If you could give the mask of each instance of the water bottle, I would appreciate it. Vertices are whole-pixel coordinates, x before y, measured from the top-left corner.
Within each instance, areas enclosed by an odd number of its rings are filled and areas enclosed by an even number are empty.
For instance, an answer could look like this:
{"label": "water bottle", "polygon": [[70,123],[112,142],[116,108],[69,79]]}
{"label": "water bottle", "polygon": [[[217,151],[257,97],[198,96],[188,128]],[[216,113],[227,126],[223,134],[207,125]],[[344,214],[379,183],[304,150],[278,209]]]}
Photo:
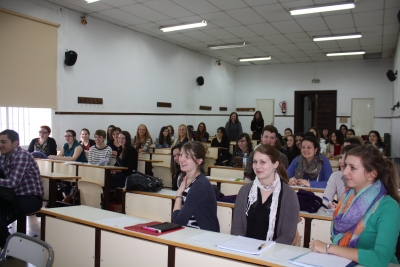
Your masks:
{"label": "water bottle", "polygon": [[155,148],[159,148],[159,141],[157,137],[155,143]]}
{"label": "water bottle", "polygon": [[246,168],[247,160],[247,153],[245,153],[243,157],[243,168]]}

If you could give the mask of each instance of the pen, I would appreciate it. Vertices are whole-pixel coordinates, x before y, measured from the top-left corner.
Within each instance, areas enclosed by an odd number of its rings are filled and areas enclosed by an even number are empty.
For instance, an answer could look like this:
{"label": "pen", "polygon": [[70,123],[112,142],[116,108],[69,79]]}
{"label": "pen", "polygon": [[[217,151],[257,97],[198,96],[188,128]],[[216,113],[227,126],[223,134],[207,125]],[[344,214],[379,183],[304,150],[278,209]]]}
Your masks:
{"label": "pen", "polygon": [[142,230],[143,229],[154,232],[158,233],[162,232],[160,230],[145,226],[142,226]]}
{"label": "pen", "polygon": [[265,243],[261,244],[258,248],[258,250],[261,250],[265,245]]}
{"label": "pen", "polygon": [[332,203],[327,197],[323,196],[324,201],[325,199],[329,204],[333,204]]}

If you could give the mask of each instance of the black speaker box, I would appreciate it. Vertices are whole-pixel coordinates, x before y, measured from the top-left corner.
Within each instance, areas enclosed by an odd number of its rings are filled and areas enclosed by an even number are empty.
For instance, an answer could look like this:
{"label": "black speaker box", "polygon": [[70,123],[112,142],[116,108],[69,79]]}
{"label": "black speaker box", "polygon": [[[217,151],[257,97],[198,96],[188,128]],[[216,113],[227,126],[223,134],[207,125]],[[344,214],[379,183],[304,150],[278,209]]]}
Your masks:
{"label": "black speaker box", "polygon": [[204,78],[201,76],[199,76],[196,80],[198,85],[201,86],[204,84]]}
{"label": "black speaker box", "polygon": [[396,80],[396,75],[392,70],[388,70],[386,74],[388,79],[392,82]]}
{"label": "black speaker box", "polygon": [[71,50],[66,52],[65,53],[65,62],[64,60],[65,65],[69,66],[73,66],[76,63],[77,57],[78,56],[76,52]]}

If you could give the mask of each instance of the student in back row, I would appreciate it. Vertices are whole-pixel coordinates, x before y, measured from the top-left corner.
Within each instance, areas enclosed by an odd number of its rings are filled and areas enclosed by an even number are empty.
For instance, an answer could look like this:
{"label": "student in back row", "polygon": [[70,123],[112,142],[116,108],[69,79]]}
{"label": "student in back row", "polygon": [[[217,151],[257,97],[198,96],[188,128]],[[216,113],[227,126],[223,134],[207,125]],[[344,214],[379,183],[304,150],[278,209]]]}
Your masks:
{"label": "student in back row", "polygon": [[105,143],[106,136],[106,132],[103,130],[97,130],[94,135],[94,139],[95,145],[91,146],[89,150],[88,163],[91,164],[96,165],[101,164],[99,165],[109,166],[110,164],[111,159],[112,155],[112,151],[111,147],[107,146]]}
{"label": "student in back row", "polygon": [[45,125],[40,127],[39,134],[39,138],[33,138],[31,142],[28,149],[29,152],[40,152],[46,155],[47,156],[52,155],[56,155],[57,153],[57,145],[55,140],[49,136],[51,133],[51,128]]}

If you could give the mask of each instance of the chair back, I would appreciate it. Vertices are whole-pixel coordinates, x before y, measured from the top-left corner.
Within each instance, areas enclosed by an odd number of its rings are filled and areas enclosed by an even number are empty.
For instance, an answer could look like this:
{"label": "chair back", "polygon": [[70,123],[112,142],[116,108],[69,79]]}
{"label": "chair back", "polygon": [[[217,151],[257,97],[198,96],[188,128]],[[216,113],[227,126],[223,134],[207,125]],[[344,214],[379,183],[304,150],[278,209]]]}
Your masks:
{"label": "chair back", "polygon": [[49,244],[42,241],[37,238],[32,237],[21,233],[16,232],[8,237],[4,248],[0,256],[1,261],[5,261],[7,256],[10,256],[32,264],[37,266],[52,267],[54,260],[54,252],[52,248]]}

